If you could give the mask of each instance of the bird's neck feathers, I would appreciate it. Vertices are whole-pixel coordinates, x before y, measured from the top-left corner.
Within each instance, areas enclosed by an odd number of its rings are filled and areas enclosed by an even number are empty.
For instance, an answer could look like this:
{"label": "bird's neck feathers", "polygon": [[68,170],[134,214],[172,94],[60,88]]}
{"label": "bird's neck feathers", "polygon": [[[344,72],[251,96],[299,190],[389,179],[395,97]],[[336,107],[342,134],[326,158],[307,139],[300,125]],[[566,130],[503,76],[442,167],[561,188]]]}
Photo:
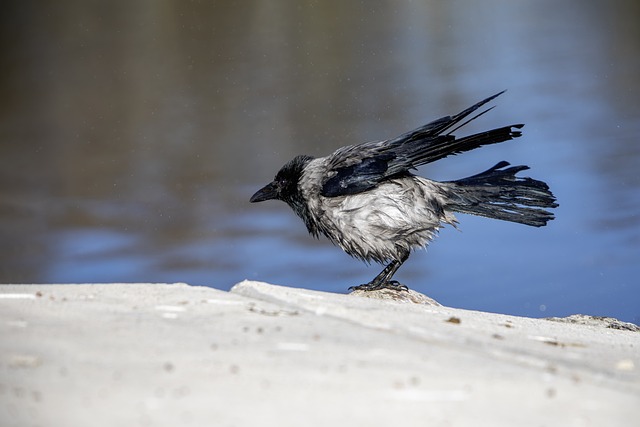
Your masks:
{"label": "bird's neck feathers", "polygon": [[317,238],[318,235],[318,229],[309,209],[308,203],[303,194],[301,188],[304,169],[313,158],[305,155],[299,155],[283,166],[276,176],[276,180],[281,183],[280,199],[288,204],[292,209],[304,222],[310,234]]}
{"label": "bird's neck feathers", "polygon": [[302,219],[306,226],[309,233],[315,237],[318,237],[319,230],[315,221],[311,213],[308,205],[302,194],[298,191],[295,195],[284,200],[292,209],[295,213],[298,216]]}

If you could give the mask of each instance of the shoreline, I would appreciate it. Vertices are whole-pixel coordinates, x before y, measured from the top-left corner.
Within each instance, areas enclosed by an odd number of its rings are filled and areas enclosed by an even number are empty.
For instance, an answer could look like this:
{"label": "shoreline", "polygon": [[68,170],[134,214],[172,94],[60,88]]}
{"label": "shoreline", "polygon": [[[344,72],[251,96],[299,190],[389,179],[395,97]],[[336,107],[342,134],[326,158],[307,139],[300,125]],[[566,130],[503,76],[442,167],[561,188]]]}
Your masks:
{"label": "shoreline", "polygon": [[640,335],[630,324],[587,316],[557,319],[537,319],[283,287],[245,280],[226,292],[212,288],[182,284],[0,285],[0,422],[3,426],[134,425],[328,425],[362,424],[443,425],[588,425],[628,425],[640,416]]}

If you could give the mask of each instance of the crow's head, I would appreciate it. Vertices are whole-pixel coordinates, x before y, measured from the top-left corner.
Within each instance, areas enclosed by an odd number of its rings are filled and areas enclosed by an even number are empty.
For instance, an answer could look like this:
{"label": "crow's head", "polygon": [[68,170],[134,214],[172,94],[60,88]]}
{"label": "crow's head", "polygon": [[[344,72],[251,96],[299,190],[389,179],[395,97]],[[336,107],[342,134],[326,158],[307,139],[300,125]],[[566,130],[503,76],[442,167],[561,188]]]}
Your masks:
{"label": "crow's head", "polygon": [[251,197],[250,202],[254,203],[274,199],[281,200],[291,205],[300,197],[300,193],[298,185],[303,171],[305,167],[313,158],[305,155],[299,155],[284,165],[277,173],[273,181],[259,190]]}

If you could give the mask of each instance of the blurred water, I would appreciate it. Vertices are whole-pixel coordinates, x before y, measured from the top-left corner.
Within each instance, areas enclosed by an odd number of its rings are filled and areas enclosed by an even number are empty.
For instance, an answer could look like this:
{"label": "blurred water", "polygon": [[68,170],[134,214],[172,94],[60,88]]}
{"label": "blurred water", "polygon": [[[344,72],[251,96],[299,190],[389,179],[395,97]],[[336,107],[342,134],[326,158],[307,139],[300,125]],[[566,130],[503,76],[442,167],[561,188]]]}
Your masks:
{"label": "blurred water", "polygon": [[543,230],[461,215],[461,232],[446,228],[427,251],[414,253],[396,278],[450,306],[530,316],[562,316],[578,312],[640,322],[640,35],[638,2],[533,1],[347,2],[332,1],[272,2],[73,2],[44,5],[17,1],[4,6],[0,25],[0,282],[185,282],[225,289],[246,278],[293,286],[342,292],[349,286],[369,281],[382,268],[353,260],[325,240],[315,241],[284,203],[248,204],[248,197],[295,154],[326,155],[341,145],[392,137],[440,116],[456,112],[499,90],[508,89],[495,110],[467,128],[467,132],[524,121],[525,136],[516,142],[485,148],[424,167],[420,172],[435,179],[455,179],[477,173],[502,160],[531,166],[530,176],[548,181],[561,203],[556,220]]}

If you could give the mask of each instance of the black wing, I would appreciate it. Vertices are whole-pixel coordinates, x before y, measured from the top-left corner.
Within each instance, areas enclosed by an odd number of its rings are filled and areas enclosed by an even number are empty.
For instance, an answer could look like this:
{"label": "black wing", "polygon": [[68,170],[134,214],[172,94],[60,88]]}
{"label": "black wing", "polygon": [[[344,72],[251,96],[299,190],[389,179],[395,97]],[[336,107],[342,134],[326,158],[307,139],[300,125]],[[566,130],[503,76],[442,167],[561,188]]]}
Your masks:
{"label": "black wing", "polygon": [[456,154],[471,150],[485,145],[503,142],[520,136],[521,132],[513,129],[523,128],[522,123],[491,130],[461,138],[457,138],[451,133],[494,108],[488,108],[462,123],[463,119],[504,92],[503,91],[477,103],[456,115],[443,117],[391,140],[372,142],[340,148],[330,156],[328,168],[328,179],[324,182],[321,193],[326,198],[359,193],[372,188],[385,179],[425,164]]}

